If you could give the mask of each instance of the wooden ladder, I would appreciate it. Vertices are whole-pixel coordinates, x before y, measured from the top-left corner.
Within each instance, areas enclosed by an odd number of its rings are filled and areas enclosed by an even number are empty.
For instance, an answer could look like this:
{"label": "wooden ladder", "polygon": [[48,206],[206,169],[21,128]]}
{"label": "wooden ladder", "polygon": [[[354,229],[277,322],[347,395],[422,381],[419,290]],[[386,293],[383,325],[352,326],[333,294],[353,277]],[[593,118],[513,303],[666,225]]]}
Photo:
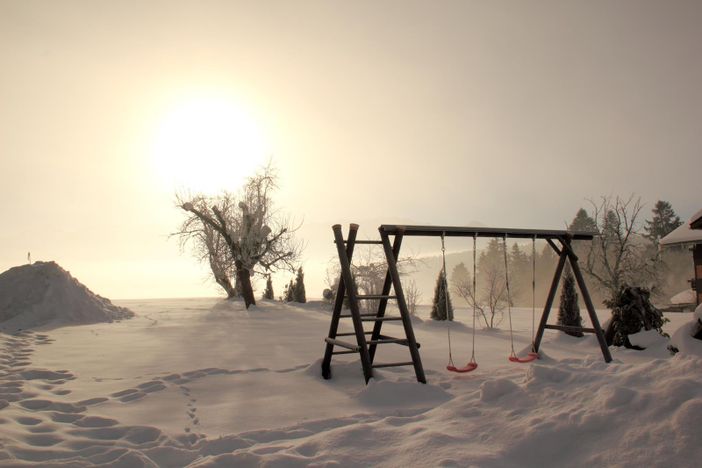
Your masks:
{"label": "wooden ladder", "polygon": [[[405,366],[413,366],[418,381],[426,384],[426,380],[419,353],[420,344],[416,342],[408,309],[401,285],[397,262],[403,236],[401,232],[395,234],[391,247],[389,235],[380,229],[381,240],[356,240],[359,225],[351,223],[347,237],[344,241],[341,224],[332,226],[339,259],[341,272],[328,335],[325,339],[325,351],[322,363],[322,374],[325,379],[331,379],[331,362],[333,355],[359,353],[366,384],[372,378],[374,368]],[[352,273],[351,264],[355,244],[374,244],[383,246],[388,266],[381,294],[377,295],[359,295]],[[409,348],[411,361],[380,363],[374,363],[377,345],[398,344]],[[401,321],[404,329],[405,338],[397,338],[381,334],[382,326],[386,321]],[[361,313],[359,305],[360,300],[378,300],[378,307],[376,313]],[[388,300],[396,300],[400,316],[385,316]],[[352,319],[354,332],[338,332],[340,319]],[[345,298],[348,299],[349,313],[342,313]],[[346,336],[355,337],[355,343],[338,338]],[[373,323],[373,329],[367,331],[364,327],[364,323]],[[395,295],[390,295],[391,286]],[[335,347],[344,348],[336,351]]]}

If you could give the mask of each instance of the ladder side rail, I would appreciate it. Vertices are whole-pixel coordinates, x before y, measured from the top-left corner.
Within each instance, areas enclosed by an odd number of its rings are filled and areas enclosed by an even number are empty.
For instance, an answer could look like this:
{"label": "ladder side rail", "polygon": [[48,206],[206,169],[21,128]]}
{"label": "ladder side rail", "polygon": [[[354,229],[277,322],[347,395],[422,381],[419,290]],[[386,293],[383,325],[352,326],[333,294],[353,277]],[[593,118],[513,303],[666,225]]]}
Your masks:
{"label": "ladder side rail", "polygon": [[[381,229],[380,232],[387,261],[389,271],[391,275],[399,310],[402,317],[402,321],[415,372],[418,381],[422,383],[426,383],[426,379],[411,322],[400,279],[399,271],[397,269],[397,261],[394,255],[388,234]],[[396,235],[402,236],[402,231],[398,231]]]}
{"label": "ladder side rail", "polygon": [[[381,293],[382,296],[388,296],[392,285],[392,277],[388,268]],[[399,254],[402,243],[403,235],[394,235],[392,252],[393,251],[394,258],[399,258]],[[375,323],[371,337],[371,341],[377,341],[380,337],[383,321],[379,321]],[[388,298],[380,299],[376,316],[379,317],[384,317],[387,306]],[[372,342],[369,348],[369,353],[371,364],[374,360],[375,354],[378,345]],[[397,299],[397,294],[395,294],[395,298]]]}
{"label": "ladder side rail", "polygon": [[[346,285],[346,291],[349,301],[349,306],[357,343],[360,348],[359,352],[364,375],[366,383],[373,377],[372,368],[368,352],[368,348],[362,323],[360,313],[356,287],[351,270],[351,263],[345,249],[340,224],[333,227],[341,269],[342,280]],[[358,229],[358,224],[352,224],[350,229]],[[349,245],[347,240],[347,246]]]}
{"label": "ladder side rail", "polygon": [[[332,339],[336,339],[340,317],[346,292],[346,288],[342,273],[340,273],[336,296],[332,313],[331,323],[327,337]],[[325,351],[322,363],[322,374],[325,379],[331,378],[331,363],[334,345],[326,341]],[[350,227],[345,251],[346,257],[350,260],[352,258],[358,229],[358,225],[353,224]],[[334,225],[332,228],[334,233],[336,245],[339,247],[337,236],[341,238],[341,225]]]}

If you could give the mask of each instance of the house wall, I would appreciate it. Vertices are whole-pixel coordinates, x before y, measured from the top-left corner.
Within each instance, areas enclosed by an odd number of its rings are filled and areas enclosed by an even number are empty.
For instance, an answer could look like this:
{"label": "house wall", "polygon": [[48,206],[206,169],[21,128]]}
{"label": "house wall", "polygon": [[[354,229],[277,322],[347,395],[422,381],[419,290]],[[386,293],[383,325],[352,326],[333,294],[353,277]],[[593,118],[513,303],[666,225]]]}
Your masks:
{"label": "house wall", "polygon": [[693,259],[694,263],[695,277],[693,287],[696,290],[697,304],[698,305],[702,303],[702,244],[695,244],[693,251]]}

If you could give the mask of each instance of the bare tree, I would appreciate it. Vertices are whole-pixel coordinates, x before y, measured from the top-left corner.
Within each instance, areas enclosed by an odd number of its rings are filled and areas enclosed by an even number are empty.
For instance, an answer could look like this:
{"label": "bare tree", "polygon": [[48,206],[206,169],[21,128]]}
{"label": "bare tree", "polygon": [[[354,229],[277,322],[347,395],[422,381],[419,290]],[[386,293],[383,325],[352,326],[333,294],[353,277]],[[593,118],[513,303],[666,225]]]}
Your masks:
{"label": "bare tree", "polygon": [[503,318],[503,311],[507,304],[506,284],[504,278],[504,271],[494,262],[485,261],[486,264],[482,265],[479,283],[481,287],[476,287],[477,292],[473,290],[472,278],[466,269],[465,273],[452,276],[452,285],[454,290],[468,305],[469,309],[475,309],[475,313],[483,322],[486,328],[491,329],[498,327]]}
{"label": "bare tree", "polygon": [[[376,249],[368,248],[356,248],[351,267],[353,277],[357,287],[358,294],[367,295],[381,295],[387,271],[387,261],[385,255]],[[338,262],[333,262],[326,272],[327,283],[336,295],[340,273]],[[416,264],[417,260],[413,255],[398,258],[397,267],[401,276],[409,273]],[[363,300],[359,305],[362,313],[372,313],[378,310],[378,300]]]}
{"label": "bare tree", "polygon": [[411,315],[415,315],[417,307],[422,295],[417,286],[415,280],[411,280],[404,289],[406,301],[408,306],[409,312]]}
{"label": "bare tree", "polygon": [[240,194],[225,192],[215,198],[199,194],[187,197],[176,195],[177,205],[189,214],[176,234],[180,236],[182,244],[192,241],[201,259],[208,259],[216,281],[227,291],[228,297],[233,297],[235,288],[231,288],[230,276],[235,275],[247,308],[255,302],[251,277],[255,274],[268,274],[282,268],[294,271],[302,247],[294,238],[295,229],[288,218],[280,216],[273,212],[271,194],[276,187],[276,176],[270,165],[248,179]]}
{"label": "bare tree", "polygon": [[658,259],[656,253],[651,254],[651,250],[640,233],[639,217],[643,206],[640,198],[632,195],[627,198],[603,196],[598,204],[590,200],[593,210],[593,218],[600,233],[590,245],[585,264],[585,270],[611,298],[615,297],[623,285],[650,287],[652,292],[657,282]]}

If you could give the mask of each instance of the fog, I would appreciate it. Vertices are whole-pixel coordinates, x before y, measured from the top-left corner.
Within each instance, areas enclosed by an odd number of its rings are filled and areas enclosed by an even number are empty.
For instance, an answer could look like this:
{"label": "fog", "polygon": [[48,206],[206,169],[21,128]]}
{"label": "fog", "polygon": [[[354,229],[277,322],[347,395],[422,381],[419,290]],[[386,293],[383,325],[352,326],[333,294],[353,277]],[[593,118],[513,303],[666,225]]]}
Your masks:
{"label": "fog", "polygon": [[[372,236],[380,223],[468,225],[561,229],[588,199],[607,194],[640,194],[649,210],[658,199],[669,200],[683,219],[698,210],[699,137],[702,133],[702,28],[702,4],[696,1],[544,2],[411,1],[363,2],[166,2],[4,1],[0,1],[0,142],[4,229],[0,233],[0,271],[24,262],[29,250],[35,259],[55,260],[102,294],[119,298],[218,295],[205,270],[169,238],[183,216],[172,204],[176,183],[163,178],[176,163],[153,153],[154,142],[173,105],[205,96],[234,101],[260,130],[266,153],[281,171],[278,205],[304,223],[298,235],[307,242],[304,262],[310,295],[321,295],[325,265],[334,255],[330,225],[357,222]],[[238,153],[212,168],[211,190],[236,189],[251,156]],[[205,161],[196,144],[191,155],[180,155],[180,173]],[[222,167],[231,173],[231,186],[220,188]],[[428,243],[418,248],[423,255],[438,251]],[[290,278],[282,274],[276,281],[281,286]]]}

